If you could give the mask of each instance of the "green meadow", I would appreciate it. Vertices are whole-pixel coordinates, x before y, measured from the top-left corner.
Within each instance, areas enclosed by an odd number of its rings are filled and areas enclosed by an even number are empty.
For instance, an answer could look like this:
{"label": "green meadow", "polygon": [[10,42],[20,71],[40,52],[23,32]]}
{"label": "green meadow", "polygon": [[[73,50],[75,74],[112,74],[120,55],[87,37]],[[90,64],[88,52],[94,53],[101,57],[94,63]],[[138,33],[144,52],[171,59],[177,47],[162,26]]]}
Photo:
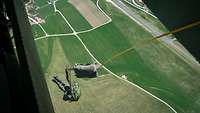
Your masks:
{"label": "green meadow", "polygon": [[[112,18],[112,22],[89,32],[78,34],[94,57],[114,73],[120,76],[124,73],[128,78],[128,80],[138,85],[166,102],[174,108],[179,113],[200,113],[200,94],[199,96],[200,86],[199,82],[200,78],[200,72],[194,69],[176,55],[161,41],[149,42],[145,46],[141,42],[152,38],[152,35],[125,15],[111,4],[104,0],[100,0],[99,3],[100,7]],[[40,39],[35,41],[41,63],[51,96],[55,111],[61,113],[68,111],[72,113],[86,113],[90,112],[99,113],[121,113],[127,111],[127,113],[171,113],[172,111],[163,103],[124,81],[118,79],[107,72],[102,68],[98,71],[100,75],[104,75],[104,76],[91,79],[81,79],[73,76],[73,80],[80,82],[82,89],[83,98],[81,97],[80,101],[76,103],[72,103],[64,102],[62,99],[63,92],[59,90],[51,80],[54,73],[58,74],[64,81],[64,68],[67,66],[72,66],[76,63],[87,63],[92,62],[92,59],[75,35],[70,36],[57,36]],[[59,13],[54,13],[54,12],[51,6],[46,6],[38,11],[39,13],[46,21],[42,26],[48,34],[63,34],[72,33],[72,31]],[[65,17],[76,31],[80,31],[87,30],[92,28],[89,24],[72,5],[67,2],[67,0],[60,0],[56,2],[57,8]],[[45,35],[38,25],[33,25],[32,28],[33,34],[35,38]],[[129,52],[116,58],[105,64],[104,63],[115,55],[130,47],[135,47]],[[153,21],[158,28],[165,29],[158,24],[158,20],[150,19],[147,15],[140,13],[143,17]],[[43,5],[45,1],[36,1],[39,6]],[[96,0],[92,1],[96,4]]]}

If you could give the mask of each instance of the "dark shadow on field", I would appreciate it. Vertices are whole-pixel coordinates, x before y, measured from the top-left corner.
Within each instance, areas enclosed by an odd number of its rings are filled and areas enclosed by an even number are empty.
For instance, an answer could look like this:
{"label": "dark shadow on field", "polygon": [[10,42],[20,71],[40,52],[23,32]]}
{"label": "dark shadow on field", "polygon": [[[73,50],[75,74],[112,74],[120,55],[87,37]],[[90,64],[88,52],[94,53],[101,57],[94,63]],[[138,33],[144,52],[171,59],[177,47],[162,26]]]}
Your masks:
{"label": "dark shadow on field", "polygon": [[74,69],[74,72],[77,74],[75,76],[78,78],[93,78],[97,77],[97,72],[88,71],[82,70]]}
{"label": "dark shadow on field", "polygon": [[66,101],[72,102],[71,101],[70,97],[69,99],[70,90],[71,92],[70,86],[66,85],[66,84],[56,77],[55,76],[52,80],[64,94],[63,96],[63,100]]}

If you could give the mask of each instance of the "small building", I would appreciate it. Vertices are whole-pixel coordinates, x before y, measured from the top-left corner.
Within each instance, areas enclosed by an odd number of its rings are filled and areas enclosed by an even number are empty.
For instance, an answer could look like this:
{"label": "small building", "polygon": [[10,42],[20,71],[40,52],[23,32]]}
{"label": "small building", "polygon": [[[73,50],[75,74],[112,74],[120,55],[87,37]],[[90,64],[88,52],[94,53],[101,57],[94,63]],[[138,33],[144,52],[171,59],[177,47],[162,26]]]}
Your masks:
{"label": "small building", "polygon": [[121,78],[127,80],[127,76],[123,74],[122,76],[121,74]]}
{"label": "small building", "polygon": [[75,64],[74,69],[75,72],[78,78],[79,76],[80,78],[83,77],[87,77],[92,78],[97,76],[97,70],[99,67],[100,66],[96,63],[92,63],[94,64]]}

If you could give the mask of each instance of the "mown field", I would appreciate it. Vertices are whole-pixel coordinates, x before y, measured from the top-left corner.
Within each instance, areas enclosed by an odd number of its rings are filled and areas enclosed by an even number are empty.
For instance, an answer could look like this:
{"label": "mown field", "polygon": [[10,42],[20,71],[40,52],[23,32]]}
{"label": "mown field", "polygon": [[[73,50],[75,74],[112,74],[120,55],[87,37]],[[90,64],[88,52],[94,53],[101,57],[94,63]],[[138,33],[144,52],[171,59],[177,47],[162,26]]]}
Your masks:
{"label": "mown field", "polygon": [[32,25],[32,33],[34,38],[40,37],[45,35],[45,34],[39,26],[40,25],[34,24],[36,25]]}
{"label": "mown field", "polygon": [[72,31],[68,25],[66,25],[64,20],[60,14],[56,12],[54,12],[54,9],[52,5],[48,5],[39,9],[38,10],[39,16],[43,18],[44,20],[45,18],[45,23],[41,24],[42,26],[48,34],[58,34],[71,33]]}
{"label": "mown field", "polygon": [[[59,13],[56,13],[52,15],[47,17],[46,20],[47,21],[43,24],[42,25],[44,29],[45,29],[48,34],[61,34],[68,33],[72,33],[72,31],[69,26],[65,24],[65,22],[62,17]],[[53,22],[53,24],[48,24],[52,22]]]}
{"label": "mown field", "polygon": [[43,6],[47,4],[47,0],[34,0],[37,2],[34,2],[38,5],[36,6]]}
{"label": "mown field", "polygon": [[73,27],[74,27],[75,31],[81,31],[91,29],[92,27],[87,21],[84,17],[82,17],[78,11],[73,6],[66,1],[68,0],[58,0],[60,1],[56,2],[56,7],[57,5],[58,10],[62,11],[61,12]]}
{"label": "mown field", "polygon": [[[91,62],[91,58],[85,50],[77,38],[73,36],[65,36],[61,37],[51,37],[52,45],[52,50],[51,59],[47,65],[48,67],[45,72],[45,76],[48,86],[55,112],[58,113],[65,113],[66,111],[70,113],[86,113],[90,112],[95,113],[119,113],[124,112],[128,113],[137,112],[148,113],[152,112],[153,113],[173,113],[166,105],[155,99],[151,96],[145,93],[139,89],[121,80],[120,80],[104,71],[99,73],[102,77],[95,78],[91,79],[85,78],[80,79],[73,76],[73,80],[78,81],[81,87],[81,99],[77,102],[67,102],[62,99],[63,93],[52,81],[52,75],[56,74],[64,81],[66,82],[64,69],[66,65],[72,65],[76,62],[84,63],[87,62]],[[41,59],[43,62],[46,58],[46,56],[42,56],[40,52]],[[36,41],[39,50],[42,45]],[[42,41],[41,39],[37,41]],[[73,49],[74,51],[70,50]],[[47,40],[42,40],[45,41]],[[47,51],[47,46],[46,49]]]}
{"label": "mown field", "polygon": [[[117,9],[109,3],[105,2],[105,0],[100,0],[100,5],[107,14],[112,18],[112,22],[93,31],[86,33],[79,34],[80,37],[94,56],[102,63],[103,63],[117,53],[129,47],[135,46],[135,49],[128,53],[113,60],[112,62],[105,64],[105,66],[118,75],[124,74],[128,76],[128,80],[142,87],[171,105],[179,113],[196,113],[200,112],[200,97],[199,93],[200,85],[198,82],[200,79],[200,73],[193,69],[174,54],[163,44],[160,42],[152,43],[142,48],[137,48],[136,44],[143,40],[152,38],[151,34],[147,32]],[[124,112],[129,113],[138,112],[145,113],[168,113],[172,112],[167,106],[135,87],[114,77],[104,70],[99,71],[99,75],[106,75],[93,79],[78,79],[74,76],[74,80],[79,81],[81,85],[82,95],[80,101],[69,103],[62,100],[63,92],[59,90],[57,86],[51,81],[53,74],[58,74],[64,81],[64,69],[66,65],[72,65],[76,63],[85,63],[92,62],[92,59],[81,44],[79,40],[74,36],[60,36],[58,37],[52,37],[36,40],[36,44],[49,89],[52,100],[56,113],[70,112],[74,113],[86,113],[90,112],[95,113],[120,113]],[[91,27],[87,21],[80,15],[76,9],[65,0],[61,0],[56,3],[56,5],[76,31],[80,31],[90,29]],[[60,15],[55,14],[47,17],[47,22],[45,26],[43,25],[46,31],[51,34],[58,33],[67,33],[72,32],[64,22]],[[44,34],[38,26],[34,25],[33,30],[34,36],[41,36]],[[45,16],[49,15],[49,11],[42,11],[41,15]],[[52,18],[51,16],[56,16]]]}
{"label": "mown field", "polygon": [[[199,96],[197,96],[199,91],[200,85],[197,80],[200,80],[200,74],[197,70],[193,69],[174,54],[163,44],[160,42],[149,44],[149,45],[143,48],[137,48],[129,53],[114,60],[112,63],[106,64],[106,68],[107,67],[114,72],[120,74],[125,74],[128,76],[129,80],[141,86],[152,93],[161,98],[168,103],[174,107],[178,112],[183,113],[190,113],[194,112],[198,113],[200,111],[199,104]],[[113,20],[110,24],[102,27],[94,31],[87,33],[81,34],[80,36],[84,41],[91,51],[101,62],[105,61],[113,55],[119,52],[125,48],[134,46],[139,41],[148,39],[152,38],[151,34],[146,32],[145,30],[140,27],[110,4],[104,1],[100,1],[101,6]],[[93,46],[98,45],[99,46]]]}

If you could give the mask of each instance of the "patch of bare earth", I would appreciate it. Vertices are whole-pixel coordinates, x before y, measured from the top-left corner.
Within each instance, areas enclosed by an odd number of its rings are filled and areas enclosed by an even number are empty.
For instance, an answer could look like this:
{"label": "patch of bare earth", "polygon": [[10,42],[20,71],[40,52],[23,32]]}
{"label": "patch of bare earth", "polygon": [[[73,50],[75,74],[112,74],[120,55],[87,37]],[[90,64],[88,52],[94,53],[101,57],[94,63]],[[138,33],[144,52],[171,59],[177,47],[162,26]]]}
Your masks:
{"label": "patch of bare earth", "polygon": [[92,27],[96,27],[105,23],[110,20],[106,17],[107,16],[103,14],[91,0],[69,0],[69,4],[70,2],[80,13],[90,24]]}

